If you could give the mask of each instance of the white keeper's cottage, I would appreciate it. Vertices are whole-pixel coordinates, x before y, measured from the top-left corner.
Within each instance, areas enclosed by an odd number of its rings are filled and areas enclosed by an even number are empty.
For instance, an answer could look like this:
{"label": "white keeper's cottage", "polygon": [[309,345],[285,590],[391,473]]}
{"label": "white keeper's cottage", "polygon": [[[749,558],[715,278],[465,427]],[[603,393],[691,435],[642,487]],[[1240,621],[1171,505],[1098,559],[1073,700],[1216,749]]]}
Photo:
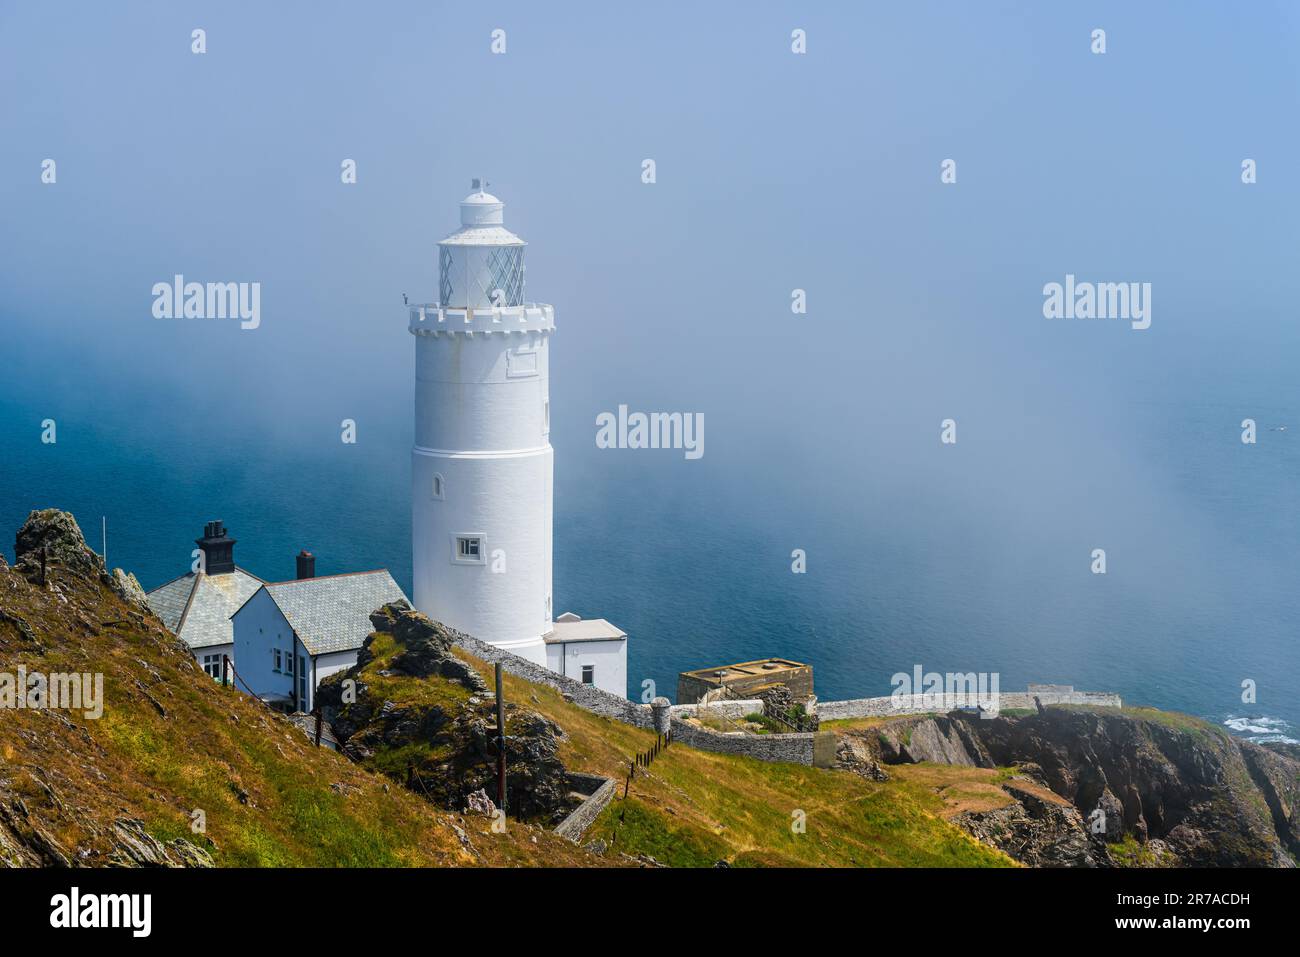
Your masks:
{"label": "white keeper's cottage", "polygon": [[355,665],[358,652],[372,630],[369,615],[385,604],[406,598],[387,570],[379,570],[318,577],[303,577],[290,581],[263,584],[231,617],[239,688],[275,706],[294,712],[310,712],[314,706],[314,692],[322,679]]}
{"label": "white keeper's cottage", "polygon": [[228,658],[232,666],[224,676],[241,691],[255,695],[275,707],[293,713],[313,710],[315,689],[325,677],[352,666],[371,628],[368,615],[385,604],[407,598],[386,569],[315,577],[315,557],[304,549],[296,558],[296,579],[269,583],[234,564],[233,551],[236,541],[227,534],[223,521],[207,522],[204,536],[197,540],[195,570],[149,592],[146,600],[168,628],[187,644],[207,674],[216,680],[223,678],[223,661]]}

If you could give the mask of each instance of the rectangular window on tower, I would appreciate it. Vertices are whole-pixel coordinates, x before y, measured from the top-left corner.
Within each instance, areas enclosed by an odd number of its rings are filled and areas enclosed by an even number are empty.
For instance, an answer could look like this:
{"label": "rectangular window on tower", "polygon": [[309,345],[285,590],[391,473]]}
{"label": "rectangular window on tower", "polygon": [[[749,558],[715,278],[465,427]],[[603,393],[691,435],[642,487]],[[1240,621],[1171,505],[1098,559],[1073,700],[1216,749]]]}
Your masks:
{"label": "rectangular window on tower", "polygon": [[452,562],[462,564],[484,564],[486,552],[482,536],[476,535],[458,535],[453,537],[453,543]]}
{"label": "rectangular window on tower", "polygon": [[538,355],[535,349],[526,347],[507,352],[507,376],[511,378],[534,377],[539,374]]}

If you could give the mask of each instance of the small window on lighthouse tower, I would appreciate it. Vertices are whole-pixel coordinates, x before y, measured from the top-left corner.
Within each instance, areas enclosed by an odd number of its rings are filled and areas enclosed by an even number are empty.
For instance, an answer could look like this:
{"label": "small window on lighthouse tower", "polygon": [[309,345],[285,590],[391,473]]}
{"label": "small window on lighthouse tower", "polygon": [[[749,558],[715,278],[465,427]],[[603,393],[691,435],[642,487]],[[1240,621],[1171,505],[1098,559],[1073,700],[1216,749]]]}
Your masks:
{"label": "small window on lighthouse tower", "polygon": [[480,564],[485,564],[485,553],[481,536],[475,535],[460,535],[454,537],[453,561],[457,563]]}
{"label": "small window on lighthouse tower", "polygon": [[550,426],[549,399],[544,400],[543,431],[544,434],[549,434]]}
{"label": "small window on lighthouse tower", "polygon": [[432,497],[437,500],[442,500],[444,497],[444,480],[441,474],[435,473],[432,479]]}

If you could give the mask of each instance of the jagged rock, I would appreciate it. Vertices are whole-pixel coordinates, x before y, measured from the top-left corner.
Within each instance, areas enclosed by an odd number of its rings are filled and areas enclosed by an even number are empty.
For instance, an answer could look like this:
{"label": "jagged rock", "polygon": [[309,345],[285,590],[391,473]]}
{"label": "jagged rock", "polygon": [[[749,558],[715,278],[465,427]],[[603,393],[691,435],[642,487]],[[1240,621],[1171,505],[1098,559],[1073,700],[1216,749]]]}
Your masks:
{"label": "jagged rock", "polygon": [[472,813],[481,815],[489,818],[495,816],[496,806],[487,793],[485,789],[481,788],[467,795],[465,813]]}
{"label": "jagged rock", "polygon": [[1238,745],[1247,769],[1263,796],[1273,820],[1275,829],[1292,856],[1300,859],[1300,761],[1287,756],[1287,751],[1270,749],[1239,740]]}
{"label": "jagged rock", "polygon": [[1048,707],[1025,717],[981,718],[962,712],[920,719],[903,719],[878,729],[883,758],[889,763],[924,761],[986,767],[1003,767],[1032,762],[1040,779],[1084,816],[1100,806],[1106,812],[1105,839],[1112,842],[1131,836],[1139,842],[1161,841],[1162,852],[1186,866],[1234,867],[1249,866],[1293,867],[1300,848],[1300,763],[1289,756],[1237,739],[1214,727],[1188,719],[1150,719],[1115,709]]}
{"label": "jagged rock", "polygon": [[839,738],[837,745],[837,758],[835,767],[852,772],[870,780],[881,782],[888,781],[889,777],[865,739],[856,735],[846,735]]}
{"label": "jagged rock", "polygon": [[392,660],[392,669],[398,673],[419,677],[437,675],[457,681],[472,691],[485,691],[487,686],[476,672],[452,653],[454,640],[447,628],[416,611],[403,599],[384,606],[370,615],[370,620],[376,630],[391,633],[406,649]]}
{"label": "jagged rock", "polygon": [[1084,820],[1076,809],[1063,799],[1049,799],[1031,789],[1010,781],[1002,787],[1015,801],[1004,807],[987,811],[963,812],[952,820],[982,842],[999,849],[1021,863],[1034,867],[1088,867],[1107,866],[1111,862],[1103,842],[1091,838]]}
{"label": "jagged rock", "polygon": [[[475,792],[496,793],[496,740],[488,719],[495,703],[479,697],[487,688],[478,673],[452,653],[453,639],[449,630],[400,601],[385,605],[369,617],[376,630],[366,641],[356,666],[323,681],[316,698],[345,755],[364,765],[413,744],[428,745],[429,753],[417,751],[406,768],[388,770],[413,790],[437,804],[453,810],[474,809]],[[511,704],[507,706],[506,745],[508,811],[512,817],[539,818],[558,824],[573,806],[565,768],[558,757],[557,742],[564,732],[540,715]],[[411,681],[454,681],[474,694],[459,704],[448,704],[435,694],[435,702],[404,704],[378,699],[364,680],[366,666],[375,660],[370,648],[380,633],[390,634],[403,648],[391,661],[391,673]],[[356,700],[343,702],[343,681],[355,681]]]}
{"label": "jagged rock", "polygon": [[0,624],[7,624],[12,626],[25,641],[39,646],[41,643],[28,622],[22,617],[0,609]]}
{"label": "jagged rock", "polygon": [[105,576],[104,559],[89,548],[74,517],[69,513],[55,509],[33,510],[17,534],[15,544],[16,566],[29,580],[36,581],[40,571],[42,547],[46,549],[47,563],[59,565],[80,576],[100,578]]}
{"label": "jagged rock", "polygon": [[1094,808],[1087,811],[1086,816],[1090,833],[1095,834],[1112,843],[1122,840],[1125,826],[1125,813],[1123,805],[1107,787],[1102,792]]}
{"label": "jagged rock", "polygon": [[146,831],[142,821],[135,819],[117,819],[113,824],[114,846],[108,857],[108,863],[114,866],[137,867],[213,867],[214,863],[211,857],[205,850],[183,839],[175,839],[165,845]]}
{"label": "jagged rock", "polygon": [[111,589],[122,599],[136,609],[153,616],[152,610],[148,603],[144,590],[133,573],[123,572],[122,568],[114,568],[111,576],[112,580]]}
{"label": "jagged rock", "polygon": [[878,731],[883,761],[888,764],[928,762],[990,768],[996,766],[977,737],[972,734],[968,726],[945,717],[923,716],[903,719],[881,726]]}

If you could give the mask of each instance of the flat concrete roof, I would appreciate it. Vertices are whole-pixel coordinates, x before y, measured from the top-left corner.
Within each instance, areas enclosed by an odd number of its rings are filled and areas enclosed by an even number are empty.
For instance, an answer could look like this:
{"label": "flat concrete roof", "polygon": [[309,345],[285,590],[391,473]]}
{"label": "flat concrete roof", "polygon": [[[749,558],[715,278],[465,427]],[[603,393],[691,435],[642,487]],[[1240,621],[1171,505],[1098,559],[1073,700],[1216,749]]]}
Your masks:
{"label": "flat concrete roof", "polygon": [[786,659],[776,658],[766,658],[753,661],[701,669],[680,673],[684,676],[688,676],[709,684],[719,685],[725,682],[755,677],[764,677],[777,678],[789,672],[811,667],[805,664]]}
{"label": "flat concrete roof", "polygon": [[566,620],[564,615],[553,623],[553,631],[543,639],[548,644],[579,642],[626,640],[627,634],[603,618]]}

